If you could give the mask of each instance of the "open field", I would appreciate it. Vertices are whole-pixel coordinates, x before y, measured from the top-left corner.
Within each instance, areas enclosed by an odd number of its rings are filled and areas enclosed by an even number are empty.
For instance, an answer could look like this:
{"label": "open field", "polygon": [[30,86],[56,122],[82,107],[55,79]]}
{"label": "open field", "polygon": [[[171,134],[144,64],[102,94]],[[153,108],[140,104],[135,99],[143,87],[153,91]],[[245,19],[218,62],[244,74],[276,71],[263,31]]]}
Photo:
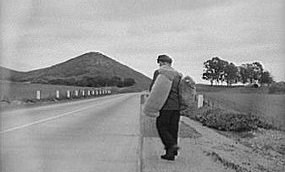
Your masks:
{"label": "open field", "polygon": [[217,104],[226,109],[230,109],[248,114],[249,113],[265,118],[269,123],[278,128],[285,130],[285,108],[284,104],[285,100],[285,95],[270,94],[250,93],[239,93],[235,91],[231,92],[227,90],[228,91],[212,92],[204,92],[205,98],[210,100],[215,104]]}

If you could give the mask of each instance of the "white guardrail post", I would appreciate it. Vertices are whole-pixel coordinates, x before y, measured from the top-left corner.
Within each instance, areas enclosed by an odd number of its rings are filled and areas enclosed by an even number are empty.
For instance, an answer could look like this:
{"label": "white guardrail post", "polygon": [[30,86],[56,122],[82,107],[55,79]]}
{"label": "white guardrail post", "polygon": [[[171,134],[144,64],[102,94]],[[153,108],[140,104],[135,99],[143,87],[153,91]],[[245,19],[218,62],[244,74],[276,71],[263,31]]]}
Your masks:
{"label": "white guardrail post", "polygon": [[36,91],[36,99],[39,100],[41,99],[41,93],[38,89],[38,91]]}
{"label": "white guardrail post", "polygon": [[198,108],[204,107],[203,106],[204,99],[203,101],[204,98],[203,95],[199,94],[201,95],[198,95]]}
{"label": "white guardrail post", "polygon": [[[66,98],[71,98],[72,96],[77,97],[79,97],[81,94],[83,97],[88,96],[93,96],[104,95],[108,95],[112,93],[113,92],[109,89],[103,89],[101,88],[97,89],[97,88],[93,90],[66,90]],[[40,100],[42,97],[41,92],[40,90],[36,90],[36,95],[35,95],[37,100]],[[198,95],[198,107],[200,107],[201,101],[203,104],[203,96],[204,95]],[[55,90],[55,95],[56,99],[59,99],[60,97],[60,92],[59,90]],[[201,97],[201,96],[202,96],[202,100]]]}
{"label": "white guardrail post", "polygon": [[68,89],[66,93],[68,99],[69,97],[70,99],[70,91]]}
{"label": "white guardrail post", "polygon": [[59,90],[56,90],[56,97],[58,100],[59,96]]}

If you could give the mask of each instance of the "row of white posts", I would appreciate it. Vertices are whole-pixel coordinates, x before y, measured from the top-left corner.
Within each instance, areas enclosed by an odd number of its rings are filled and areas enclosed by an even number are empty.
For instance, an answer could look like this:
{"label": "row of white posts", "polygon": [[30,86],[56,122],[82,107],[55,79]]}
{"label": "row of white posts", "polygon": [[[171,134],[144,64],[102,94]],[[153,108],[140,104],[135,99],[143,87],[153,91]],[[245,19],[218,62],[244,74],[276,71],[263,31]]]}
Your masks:
{"label": "row of white posts", "polygon": [[[81,90],[81,92],[78,90],[74,90],[74,96],[72,97],[76,97],[83,96],[83,97],[90,96],[107,95],[112,93],[111,90],[108,90],[102,89],[100,90]],[[38,89],[36,92],[36,99],[39,100],[42,98],[41,93],[40,89],[39,91]],[[72,91],[68,90],[66,92],[66,98],[71,98],[72,94],[71,96]],[[57,90],[55,92],[55,98],[59,99],[60,97],[60,92],[61,91]]]}

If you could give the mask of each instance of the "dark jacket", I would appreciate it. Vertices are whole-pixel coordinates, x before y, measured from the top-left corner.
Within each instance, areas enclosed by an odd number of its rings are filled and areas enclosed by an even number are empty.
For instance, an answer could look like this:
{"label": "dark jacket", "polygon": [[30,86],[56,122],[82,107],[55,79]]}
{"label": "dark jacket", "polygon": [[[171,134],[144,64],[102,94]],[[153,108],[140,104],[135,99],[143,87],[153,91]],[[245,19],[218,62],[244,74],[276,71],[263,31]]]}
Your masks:
{"label": "dark jacket", "polygon": [[[166,101],[161,110],[179,110],[179,102],[178,87],[181,76],[177,71],[174,71],[174,76],[171,89],[168,97]],[[154,74],[153,79],[150,86],[150,91],[158,75],[161,73],[159,69],[154,72]]]}

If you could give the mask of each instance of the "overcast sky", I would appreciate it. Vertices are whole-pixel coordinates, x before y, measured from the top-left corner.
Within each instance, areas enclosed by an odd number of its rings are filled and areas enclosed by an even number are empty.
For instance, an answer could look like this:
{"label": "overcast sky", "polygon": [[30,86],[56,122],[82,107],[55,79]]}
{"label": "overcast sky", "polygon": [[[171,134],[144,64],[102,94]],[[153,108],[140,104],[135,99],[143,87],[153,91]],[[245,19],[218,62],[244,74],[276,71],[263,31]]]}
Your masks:
{"label": "overcast sky", "polygon": [[174,68],[186,75],[192,75],[197,82],[206,82],[201,79],[203,71],[203,62],[216,56],[238,65],[249,62],[257,61],[262,63],[266,69],[272,73],[275,80],[285,80],[285,41],[284,18],[285,0],[279,0],[144,0],[1,0],[1,37],[2,42],[1,51],[1,66],[21,71],[28,71],[51,66],[90,51],[100,52],[150,77],[157,67],[156,60],[158,54],[167,54],[174,59]]}

